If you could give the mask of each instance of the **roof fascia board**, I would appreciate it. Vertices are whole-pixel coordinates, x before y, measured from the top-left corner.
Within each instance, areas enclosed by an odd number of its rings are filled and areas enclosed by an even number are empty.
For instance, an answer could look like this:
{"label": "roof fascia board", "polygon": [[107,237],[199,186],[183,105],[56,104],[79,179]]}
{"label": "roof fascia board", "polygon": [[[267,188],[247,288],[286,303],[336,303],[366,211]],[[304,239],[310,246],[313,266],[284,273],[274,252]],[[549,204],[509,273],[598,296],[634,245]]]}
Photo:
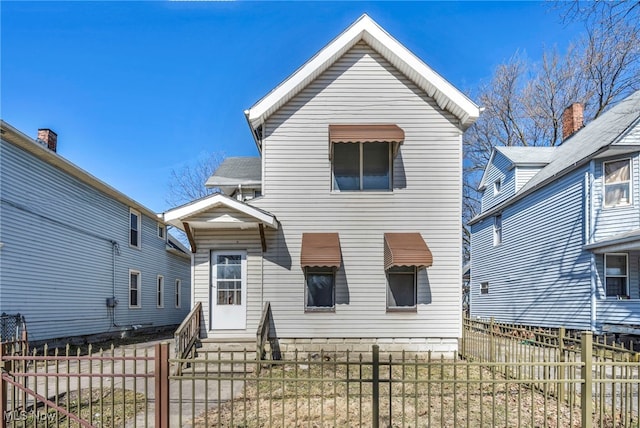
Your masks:
{"label": "roof fascia board", "polygon": [[486,185],[486,176],[489,169],[493,162],[497,149],[494,147],[491,154],[484,171],[480,182],[478,186],[478,191],[482,191],[485,189]]}
{"label": "roof fascia board", "polygon": [[173,224],[177,220],[181,221],[189,217],[218,206],[225,206],[257,219],[261,222],[275,229],[278,229],[277,221],[274,216],[268,214],[256,208],[244,203],[220,194],[215,195],[202,199],[190,204],[170,210],[164,213],[164,220]]}
{"label": "roof fascia board", "polygon": [[[273,111],[292,98],[305,86],[309,83],[308,79],[317,76],[328,68],[339,58],[359,41],[364,40],[376,50],[375,45],[380,44],[388,49],[380,53],[397,68],[402,62],[412,69],[427,82],[416,82],[429,96],[434,97],[436,90],[441,93],[452,103],[458,107],[456,114],[464,128],[468,127],[479,117],[480,108],[441,76],[429,67],[405,47],[391,36],[374,21],[365,14],[321,50],[317,54],[245,113],[252,130],[264,122]],[[451,111],[448,105],[441,105],[441,108]]]}
{"label": "roof fascia board", "polygon": [[5,121],[0,120],[0,128],[2,131],[1,139],[24,150],[56,168],[57,168],[82,182],[129,207],[133,208],[151,218],[163,222],[162,218],[155,212],[136,201],[69,161],[59,154],[41,145],[31,138]]}
{"label": "roof fascia board", "polygon": [[500,212],[509,206],[526,196],[544,187],[554,181],[560,178],[574,170],[581,167],[586,164],[592,159],[597,157],[602,152],[606,150],[610,146],[608,145],[599,150],[583,158],[579,161],[541,182],[519,194],[516,194],[512,197],[506,200],[484,213],[480,214],[468,222],[469,227],[470,226],[477,223]]}

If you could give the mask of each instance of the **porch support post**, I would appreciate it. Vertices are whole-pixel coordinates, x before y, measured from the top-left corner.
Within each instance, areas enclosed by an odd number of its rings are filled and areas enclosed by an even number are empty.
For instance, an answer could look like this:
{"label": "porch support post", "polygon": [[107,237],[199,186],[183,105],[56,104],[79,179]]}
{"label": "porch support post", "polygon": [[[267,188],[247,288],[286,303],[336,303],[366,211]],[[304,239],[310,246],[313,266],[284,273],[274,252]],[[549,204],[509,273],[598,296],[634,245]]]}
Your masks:
{"label": "porch support post", "polygon": [[183,222],[183,226],[189,242],[190,244],[192,253],[196,253],[197,249],[194,237],[191,229],[188,223],[187,222]]}
{"label": "porch support post", "polygon": [[265,251],[266,253],[267,246],[266,248],[266,243],[265,232],[263,223],[259,223],[259,229],[261,241],[262,249],[263,254]]}

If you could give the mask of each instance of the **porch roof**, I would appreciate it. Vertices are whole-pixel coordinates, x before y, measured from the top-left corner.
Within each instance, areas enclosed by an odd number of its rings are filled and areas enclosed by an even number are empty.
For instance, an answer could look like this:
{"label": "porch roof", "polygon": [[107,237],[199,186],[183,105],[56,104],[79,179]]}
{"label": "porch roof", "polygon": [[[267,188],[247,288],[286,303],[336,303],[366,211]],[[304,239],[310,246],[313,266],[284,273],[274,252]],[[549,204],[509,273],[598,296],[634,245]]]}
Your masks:
{"label": "porch roof", "polygon": [[593,243],[585,245],[584,249],[592,252],[598,254],[613,252],[628,251],[640,251],[640,229],[635,229],[627,232],[611,236]]}
{"label": "porch roof", "polygon": [[266,251],[266,243],[264,227],[267,226],[273,229],[278,229],[278,222],[275,216],[265,211],[222,194],[217,193],[173,209],[162,214],[165,222],[182,230],[186,233],[190,243],[192,252],[196,252],[196,244],[193,233],[193,229],[259,229],[263,251]]}

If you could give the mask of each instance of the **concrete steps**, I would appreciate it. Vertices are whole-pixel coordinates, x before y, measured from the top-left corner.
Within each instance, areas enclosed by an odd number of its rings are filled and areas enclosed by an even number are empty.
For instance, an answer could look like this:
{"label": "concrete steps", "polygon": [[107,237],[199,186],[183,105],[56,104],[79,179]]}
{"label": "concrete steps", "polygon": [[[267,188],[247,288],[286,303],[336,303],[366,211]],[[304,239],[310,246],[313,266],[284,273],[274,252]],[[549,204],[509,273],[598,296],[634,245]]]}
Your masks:
{"label": "concrete steps", "polygon": [[209,375],[216,376],[228,375],[232,376],[255,372],[256,368],[256,361],[255,341],[249,341],[245,339],[237,341],[221,341],[205,340],[198,343],[195,352],[195,357],[189,362],[184,364],[182,371],[183,375]]}

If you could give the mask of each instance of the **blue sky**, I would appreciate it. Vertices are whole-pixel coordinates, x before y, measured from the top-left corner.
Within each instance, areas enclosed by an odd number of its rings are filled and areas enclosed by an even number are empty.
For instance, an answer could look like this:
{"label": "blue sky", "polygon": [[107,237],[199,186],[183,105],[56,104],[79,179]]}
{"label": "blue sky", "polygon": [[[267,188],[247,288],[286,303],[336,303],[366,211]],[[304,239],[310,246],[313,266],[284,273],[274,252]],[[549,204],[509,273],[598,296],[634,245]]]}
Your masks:
{"label": "blue sky", "polygon": [[458,88],[468,93],[490,78],[495,67],[519,51],[537,60],[543,47],[557,45],[561,50],[581,31],[579,25],[563,25],[552,3],[532,2],[76,2],[1,1],[0,117],[33,138],[39,128],[50,128],[58,133],[58,153],[158,213],[170,208],[165,201],[169,172],[210,152],[222,152],[227,156],[257,156],[257,152],[243,113],[365,12],[398,40]]}

